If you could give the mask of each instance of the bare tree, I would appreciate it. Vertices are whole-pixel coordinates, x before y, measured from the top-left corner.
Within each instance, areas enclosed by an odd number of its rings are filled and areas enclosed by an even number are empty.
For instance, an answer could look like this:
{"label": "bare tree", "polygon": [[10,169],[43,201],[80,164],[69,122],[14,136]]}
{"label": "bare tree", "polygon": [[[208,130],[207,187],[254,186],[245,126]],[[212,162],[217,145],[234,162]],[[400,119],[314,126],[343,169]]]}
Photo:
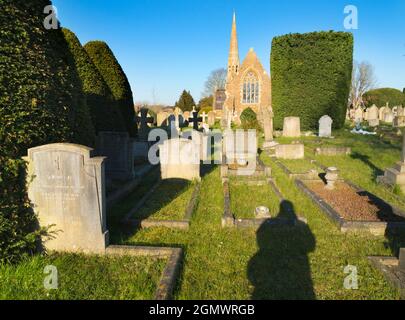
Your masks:
{"label": "bare tree", "polygon": [[211,72],[204,86],[204,91],[202,94],[203,97],[208,97],[214,94],[216,90],[221,89],[225,89],[226,80],[227,76],[227,72],[226,69],[220,68],[222,69],[218,69]]}
{"label": "bare tree", "polygon": [[355,109],[364,105],[363,99],[363,95],[368,91],[376,87],[376,80],[374,72],[374,68],[371,64],[367,62],[363,62],[359,63],[355,60],[353,68],[352,82],[350,95],[349,102],[349,106]]}

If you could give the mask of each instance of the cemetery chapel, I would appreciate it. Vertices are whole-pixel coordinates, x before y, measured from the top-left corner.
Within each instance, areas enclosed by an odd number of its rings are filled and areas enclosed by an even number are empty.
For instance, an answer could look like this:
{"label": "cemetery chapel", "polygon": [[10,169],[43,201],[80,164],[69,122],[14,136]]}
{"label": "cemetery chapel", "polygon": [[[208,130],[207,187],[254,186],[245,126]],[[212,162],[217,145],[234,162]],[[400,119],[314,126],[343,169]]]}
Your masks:
{"label": "cemetery chapel", "polygon": [[264,68],[253,49],[250,49],[244,61],[240,65],[239,54],[236,21],[236,14],[234,13],[233,18],[230,49],[228,61],[226,88],[226,99],[224,103],[223,112],[227,111],[231,113],[234,117],[238,119],[243,111],[249,107],[261,118],[262,108],[271,109],[271,80],[269,75]]}

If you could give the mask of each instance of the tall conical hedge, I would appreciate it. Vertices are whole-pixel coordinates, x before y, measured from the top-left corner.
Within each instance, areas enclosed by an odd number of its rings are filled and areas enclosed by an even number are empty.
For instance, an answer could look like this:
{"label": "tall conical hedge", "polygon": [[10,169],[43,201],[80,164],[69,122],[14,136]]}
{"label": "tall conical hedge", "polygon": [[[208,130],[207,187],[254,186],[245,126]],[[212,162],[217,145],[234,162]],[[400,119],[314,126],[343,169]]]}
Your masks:
{"label": "tall conical hedge", "polygon": [[272,43],[271,60],[272,92],[272,105],[274,112],[275,128],[282,128],[284,118],[290,116],[299,116],[301,120],[301,127],[306,130],[313,130],[318,128],[318,121],[324,114],[332,117],[334,121],[334,127],[339,128],[344,125],[348,99],[350,90],[353,65],[353,34],[345,32],[331,32],[316,32],[304,34],[291,34],[274,38]]}
{"label": "tall conical hedge", "polygon": [[112,51],[106,43],[101,41],[91,41],[84,46],[85,49],[105,80],[112,93],[123,118],[128,132],[133,136],[136,134],[135,115],[132,91],[128,80],[123,70]]}
{"label": "tall conical hedge", "polygon": [[116,108],[113,96],[108,86],[102,76],[81,44],[79,40],[73,32],[67,29],[62,28],[64,35],[74,59],[77,70],[80,77],[93,123],[97,132],[104,131],[126,131],[126,127],[121,115],[120,111]]}
{"label": "tall conical hedge", "polygon": [[29,206],[25,188],[25,165],[20,156],[26,155],[28,148],[52,142],[75,142],[90,145],[94,142],[94,133],[78,76],[61,30],[48,30],[44,28],[44,7],[51,4],[48,0],[25,1],[19,0],[0,0],[0,202],[0,261],[13,261],[24,253],[35,248],[38,234],[34,232],[36,225],[36,219]]}

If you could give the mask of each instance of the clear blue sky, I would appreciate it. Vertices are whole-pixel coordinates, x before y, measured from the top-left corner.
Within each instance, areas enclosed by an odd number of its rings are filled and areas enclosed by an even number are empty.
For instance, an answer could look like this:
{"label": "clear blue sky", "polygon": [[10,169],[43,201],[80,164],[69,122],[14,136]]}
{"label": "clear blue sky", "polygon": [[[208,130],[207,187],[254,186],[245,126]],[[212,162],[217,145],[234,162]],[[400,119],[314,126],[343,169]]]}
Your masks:
{"label": "clear blue sky", "polygon": [[205,81],[211,70],[226,66],[228,54],[233,10],[237,12],[238,35],[241,60],[245,57],[250,47],[254,48],[266,69],[270,70],[270,55],[271,41],[274,36],[297,32],[301,33],[322,30],[344,30],[343,23],[345,17],[344,6],[352,4],[357,6],[359,11],[359,29],[353,31],[355,38],[355,59],[361,61],[366,60],[374,65],[379,86],[402,89],[405,85],[405,0],[227,0],[53,0],[53,4],[57,7],[61,24],[75,32],[83,44],[91,40],[102,40],[107,42],[120,62],[130,81],[134,94],[135,101],[145,101],[173,105],[183,89],[190,90],[196,100],[200,99]]}

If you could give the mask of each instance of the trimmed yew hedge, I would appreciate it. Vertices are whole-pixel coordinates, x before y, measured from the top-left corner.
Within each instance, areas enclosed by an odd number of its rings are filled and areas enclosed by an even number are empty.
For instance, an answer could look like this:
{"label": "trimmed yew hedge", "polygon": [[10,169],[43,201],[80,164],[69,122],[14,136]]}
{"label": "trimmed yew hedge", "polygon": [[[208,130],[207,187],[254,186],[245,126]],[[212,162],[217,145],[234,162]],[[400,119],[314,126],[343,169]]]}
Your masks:
{"label": "trimmed yew hedge", "polygon": [[382,88],[369,91],[363,95],[363,100],[367,107],[371,107],[374,104],[379,107],[383,107],[388,102],[391,107],[402,105],[405,106],[405,94],[399,90],[392,88]]}
{"label": "trimmed yew hedge", "polygon": [[97,132],[104,131],[126,131],[126,127],[119,110],[115,105],[115,102],[112,94],[108,86],[102,76],[81,44],[79,40],[73,32],[67,29],[62,29],[66,40],[69,46],[72,55],[74,59],[76,68],[82,82],[83,90],[85,94],[87,103],[94,126]]}
{"label": "trimmed yew hedge", "polygon": [[318,32],[303,34],[291,34],[273,38],[272,44],[271,61],[272,93],[275,127],[280,130],[283,125],[283,118],[290,116],[297,116],[301,118],[301,125],[304,130],[313,130],[317,128],[320,117],[326,114],[333,118],[335,127],[339,128],[344,125],[351,82],[353,63],[353,37],[351,33],[329,31],[331,32]]}
{"label": "trimmed yew hedge", "polygon": [[0,261],[15,261],[25,253],[35,250],[39,237],[36,219],[27,200],[25,181],[25,164],[20,157],[27,154],[27,148],[54,142],[72,142],[90,145],[94,144],[94,132],[80,82],[67,46],[61,30],[46,30],[43,25],[44,17],[44,7],[51,4],[48,0],[25,1],[0,0],[0,173]]}
{"label": "trimmed yew hedge", "polygon": [[116,104],[120,111],[128,132],[133,136],[136,134],[135,114],[134,107],[133,96],[129,82],[123,70],[112,51],[106,43],[101,41],[91,41],[84,46],[85,49],[107,84],[111,91],[115,100]]}

